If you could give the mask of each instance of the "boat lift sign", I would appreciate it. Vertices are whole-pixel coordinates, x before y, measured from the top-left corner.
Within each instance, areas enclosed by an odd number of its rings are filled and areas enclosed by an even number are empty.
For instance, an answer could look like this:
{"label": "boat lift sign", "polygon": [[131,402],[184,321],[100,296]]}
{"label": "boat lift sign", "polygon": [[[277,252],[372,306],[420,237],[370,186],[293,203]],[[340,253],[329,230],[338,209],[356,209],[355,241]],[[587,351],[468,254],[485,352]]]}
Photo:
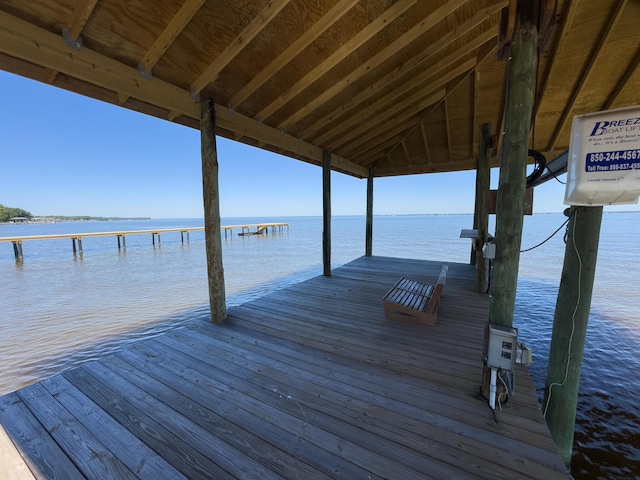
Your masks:
{"label": "boat lift sign", "polygon": [[573,118],[567,170],[567,181],[564,203],[570,205],[592,206],[637,203],[640,192],[640,106],[581,115]]}

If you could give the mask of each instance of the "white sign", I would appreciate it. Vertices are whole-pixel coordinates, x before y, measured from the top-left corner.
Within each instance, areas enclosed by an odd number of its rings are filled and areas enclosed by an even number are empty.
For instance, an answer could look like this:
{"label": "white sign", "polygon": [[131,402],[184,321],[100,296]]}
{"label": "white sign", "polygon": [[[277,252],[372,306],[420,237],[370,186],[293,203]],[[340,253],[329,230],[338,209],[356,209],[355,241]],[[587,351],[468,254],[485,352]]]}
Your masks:
{"label": "white sign", "polygon": [[564,204],[588,206],[637,203],[640,192],[640,106],[575,116],[573,120],[567,170],[567,182]]}

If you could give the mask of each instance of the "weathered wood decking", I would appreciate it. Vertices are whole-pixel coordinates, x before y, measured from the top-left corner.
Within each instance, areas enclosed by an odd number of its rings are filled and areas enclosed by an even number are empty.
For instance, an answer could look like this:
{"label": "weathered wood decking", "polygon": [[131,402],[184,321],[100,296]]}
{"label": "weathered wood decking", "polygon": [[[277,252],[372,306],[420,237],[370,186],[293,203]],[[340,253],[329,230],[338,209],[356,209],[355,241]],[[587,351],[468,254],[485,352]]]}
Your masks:
{"label": "weathered wood decking", "polygon": [[0,398],[0,421],[8,435],[0,435],[0,469],[17,478],[206,478],[395,479],[440,478],[453,479],[476,478],[567,478],[539,409],[532,383],[526,371],[519,371],[516,382],[517,393],[497,414],[497,425],[486,402],[479,397],[483,327],[487,319],[488,299],[474,292],[475,270],[463,264],[451,264],[437,326],[411,325],[385,320],[379,300],[400,276],[433,282],[440,270],[441,263],[378,257],[363,257],[334,271],[333,277],[317,277],[230,310],[227,324],[215,325],[203,322],[139,342],[135,346]]}

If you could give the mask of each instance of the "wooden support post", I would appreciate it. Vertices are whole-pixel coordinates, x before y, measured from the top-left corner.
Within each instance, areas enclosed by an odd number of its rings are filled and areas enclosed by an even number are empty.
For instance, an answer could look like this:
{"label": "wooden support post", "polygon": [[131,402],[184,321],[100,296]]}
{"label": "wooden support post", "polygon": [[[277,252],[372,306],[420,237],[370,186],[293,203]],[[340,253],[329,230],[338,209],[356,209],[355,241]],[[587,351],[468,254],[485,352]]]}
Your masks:
{"label": "wooden support post", "polygon": [[122,235],[122,246],[125,251],[126,249],[126,239],[125,235]]}
{"label": "wooden support post", "polygon": [[217,147],[215,134],[216,122],[214,104],[212,100],[203,98],[201,102],[201,122],[200,120],[204,213],[205,233],[205,244],[207,263],[210,309],[212,323],[222,323],[226,317],[226,307],[224,273],[223,268],[219,200],[218,169]]}
{"label": "wooden support post", "polygon": [[18,241],[15,241],[11,243],[13,243],[15,260],[23,259],[22,242]]}
{"label": "wooden support post", "polygon": [[492,143],[491,125],[487,123],[480,125],[478,134],[479,142],[479,156],[477,164],[476,181],[476,192],[474,226],[478,232],[474,247],[475,254],[476,276],[476,291],[479,293],[486,293],[487,287],[487,276],[486,261],[482,249],[488,238],[488,215],[485,198],[490,188],[490,162]]}
{"label": "wooden support post", "polygon": [[120,240],[121,236],[119,235],[117,235],[117,240],[118,250],[122,249],[121,248],[121,244]]}
{"label": "wooden support post", "polygon": [[331,152],[325,148],[323,151],[323,276],[331,276]]}
{"label": "wooden support post", "polygon": [[507,87],[505,115],[505,125],[497,201],[496,234],[496,256],[493,275],[493,294],[490,309],[490,323],[511,326],[513,322],[523,222],[526,179],[526,169],[534,84],[536,72],[537,38],[537,17],[539,2],[530,0],[517,0],[516,24],[511,45],[511,55],[508,67]]}
{"label": "wooden support post", "polygon": [[75,256],[77,252],[76,245],[76,239],[74,238],[72,238],[72,245],[73,253]]}
{"label": "wooden support post", "polygon": [[152,237],[152,245],[155,246],[155,234],[153,233],[151,233]]}
{"label": "wooden support post", "polygon": [[369,168],[369,171],[367,181],[366,225],[365,244],[365,256],[372,256],[372,247],[373,225],[373,168]]}
{"label": "wooden support post", "polygon": [[82,238],[79,237],[77,240],[78,240],[78,250],[81,255],[83,253],[82,242]]}
{"label": "wooden support post", "polygon": [[603,207],[571,207],[563,268],[555,311],[547,374],[545,385],[545,395],[543,412],[559,452],[567,467],[571,460],[579,386],[582,362],[593,288]]}
{"label": "wooden support post", "polygon": [[181,233],[181,244],[184,244],[184,233],[183,231],[179,232]]}

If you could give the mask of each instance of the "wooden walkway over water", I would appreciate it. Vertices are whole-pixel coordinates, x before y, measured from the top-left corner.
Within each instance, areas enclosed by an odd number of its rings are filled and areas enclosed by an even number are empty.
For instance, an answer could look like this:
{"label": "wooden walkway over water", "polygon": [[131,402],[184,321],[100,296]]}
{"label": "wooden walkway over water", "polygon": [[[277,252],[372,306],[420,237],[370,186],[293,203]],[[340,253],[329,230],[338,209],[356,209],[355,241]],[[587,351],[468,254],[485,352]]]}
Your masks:
{"label": "wooden walkway over water", "polygon": [[186,478],[414,479],[423,478],[550,479],[567,477],[539,409],[532,382],[523,366],[517,371],[516,394],[497,413],[497,424],[486,402],[479,397],[483,329],[488,313],[488,298],[474,293],[475,269],[463,264],[451,264],[436,327],[385,321],[379,300],[400,276],[433,282],[440,271],[441,263],[379,257],[363,257],[333,271],[333,277],[317,277],[229,310],[229,321],[221,326],[202,322],[141,341],[135,346],[0,398],[0,421],[7,434],[0,437],[0,471],[15,471],[15,478]]}
{"label": "wooden walkway over water", "polygon": [[[0,237],[0,243],[5,242],[9,242],[13,243],[15,259],[19,259],[23,258],[23,254],[22,243],[26,241],[39,241],[48,240],[71,239],[72,243],[73,253],[82,252],[82,240],[85,238],[110,236],[117,238],[117,243],[118,249],[122,248],[126,248],[126,236],[145,234],[151,234],[152,243],[155,247],[156,239],[160,245],[160,235],[165,233],[180,232],[182,244],[184,243],[185,235],[188,243],[190,231],[204,231],[204,227],[182,227],[180,228],[153,229],[121,231],[101,232],[91,232],[79,233],[4,237]],[[248,224],[221,226],[220,228],[224,233],[225,239],[228,235],[233,235],[233,230],[241,230],[240,235],[260,234],[267,233],[270,228],[273,233],[277,230],[281,231],[285,228],[289,229],[289,223],[278,223],[270,222],[268,223]]]}

